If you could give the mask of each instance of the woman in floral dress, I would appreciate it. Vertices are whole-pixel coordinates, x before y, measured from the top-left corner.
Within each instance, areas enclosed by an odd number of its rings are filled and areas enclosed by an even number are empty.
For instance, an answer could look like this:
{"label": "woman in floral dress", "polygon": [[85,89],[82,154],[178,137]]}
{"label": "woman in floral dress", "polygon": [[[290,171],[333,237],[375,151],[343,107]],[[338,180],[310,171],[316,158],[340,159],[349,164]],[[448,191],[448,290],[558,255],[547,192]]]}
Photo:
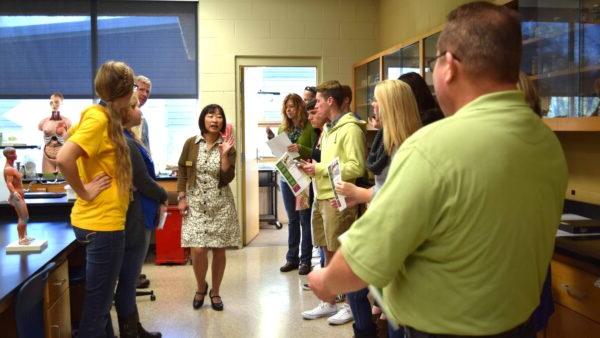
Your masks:
{"label": "woman in floral dress", "polygon": [[[226,263],[225,248],[238,246],[240,237],[239,226],[232,193],[228,184],[232,181],[235,171],[235,142],[231,134],[226,133],[226,118],[223,110],[219,105],[211,104],[202,109],[198,122],[201,133],[186,140],[178,163],[179,171],[177,186],[179,203],[178,207],[183,216],[181,246],[191,248],[193,267],[197,284],[197,288],[192,305],[196,310],[203,305],[205,294],[209,293],[212,308],[220,312],[224,307],[219,293]],[[212,288],[209,292],[209,285],[205,280],[208,267],[207,253],[212,249]]]}

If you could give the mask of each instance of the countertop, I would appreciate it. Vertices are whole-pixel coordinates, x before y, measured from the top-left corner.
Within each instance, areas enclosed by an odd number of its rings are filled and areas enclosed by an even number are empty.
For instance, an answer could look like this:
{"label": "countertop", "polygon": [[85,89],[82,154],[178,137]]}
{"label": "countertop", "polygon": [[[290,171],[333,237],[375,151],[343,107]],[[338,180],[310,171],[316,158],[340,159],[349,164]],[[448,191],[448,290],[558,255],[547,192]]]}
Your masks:
{"label": "countertop", "polygon": [[580,237],[557,237],[555,244],[555,253],[561,256],[569,258],[568,263],[574,265],[583,270],[600,277],[600,235],[596,236]]}
{"label": "countertop", "polygon": [[38,253],[6,253],[6,246],[19,238],[16,227],[16,222],[11,224],[3,221],[0,225],[0,304],[3,301],[20,287],[24,281],[40,270],[45,265],[49,262],[55,259],[72,246],[76,245],[75,237],[71,226],[68,221],[36,222],[32,222],[28,224],[27,229],[28,235],[37,239],[44,239],[48,241],[46,249]]}

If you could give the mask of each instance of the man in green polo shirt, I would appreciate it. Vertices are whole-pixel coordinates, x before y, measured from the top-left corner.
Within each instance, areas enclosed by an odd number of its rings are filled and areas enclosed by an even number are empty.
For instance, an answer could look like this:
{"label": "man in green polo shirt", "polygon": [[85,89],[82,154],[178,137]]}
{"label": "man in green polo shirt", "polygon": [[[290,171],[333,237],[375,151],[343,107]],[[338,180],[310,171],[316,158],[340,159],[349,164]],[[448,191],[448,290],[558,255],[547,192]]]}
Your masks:
{"label": "man in green polo shirt", "polygon": [[335,294],[359,289],[369,284],[383,289],[383,306],[390,320],[404,326],[410,336],[427,337],[436,334],[470,336],[535,337],[528,319],[537,306],[553,249],[554,240],[562,209],[567,180],[566,162],[557,137],[527,105],[521,92],[516,90],[521,54],[521,36],[519,20],[513,10],[488,3],[478,2],[461,6],[449,14],[448,23],[438,41],[436,58],[432,60],[434,85],[440,105],[448,118],[423,128],[403,143],[393,159],[387,180],[367,211],[341,238],[342,246],[329,266],[309,275],[310,288],[323,300],[331,299]]}

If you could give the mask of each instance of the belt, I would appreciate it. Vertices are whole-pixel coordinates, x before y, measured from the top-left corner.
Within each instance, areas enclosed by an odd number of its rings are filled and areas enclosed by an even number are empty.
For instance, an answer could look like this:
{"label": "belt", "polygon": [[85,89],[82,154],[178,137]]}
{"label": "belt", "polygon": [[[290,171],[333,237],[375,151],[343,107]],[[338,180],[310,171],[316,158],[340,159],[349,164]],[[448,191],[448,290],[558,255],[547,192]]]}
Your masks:
{"label": "belt", "polygon": [[487,338],[535,338],[536,334],[531,319],[507,331],[492,335],[476,336],[463,336],[459,335],[439,334],[431,334],[426,332],[420,331],[414,328],[406,326],[404,327],[405,333],[405,338],[472,338],[476,337]]}

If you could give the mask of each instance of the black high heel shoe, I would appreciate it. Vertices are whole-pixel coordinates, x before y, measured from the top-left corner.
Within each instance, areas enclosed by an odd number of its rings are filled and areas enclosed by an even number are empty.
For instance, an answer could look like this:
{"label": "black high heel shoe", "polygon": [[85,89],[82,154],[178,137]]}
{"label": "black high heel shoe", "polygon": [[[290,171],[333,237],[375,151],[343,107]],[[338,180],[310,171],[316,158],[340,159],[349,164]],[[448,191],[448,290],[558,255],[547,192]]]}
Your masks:
{"label": "black high heel shoe", "polygon": [[[212,295],[212,288],[209,293],[209,297],[211,302],[211,307],[216,311],[221,311],[224,309],[224,305],[220,296],[218,295]],[[220,302],[214,302],[214,300],[212,300],[216,298],[219,298]]]}
{"label": "black high heel shoe", "polygon": [[[193,307],[194,309],[198,309],[203,306],[205,296],[207,293],[209,286],[207,282],[205,281],[206,286],[204,290],[204,292],[199,292],[197,291],[194,296],[193,303]],[[197,300],[197,296],[201,296],[201,298]]]}

